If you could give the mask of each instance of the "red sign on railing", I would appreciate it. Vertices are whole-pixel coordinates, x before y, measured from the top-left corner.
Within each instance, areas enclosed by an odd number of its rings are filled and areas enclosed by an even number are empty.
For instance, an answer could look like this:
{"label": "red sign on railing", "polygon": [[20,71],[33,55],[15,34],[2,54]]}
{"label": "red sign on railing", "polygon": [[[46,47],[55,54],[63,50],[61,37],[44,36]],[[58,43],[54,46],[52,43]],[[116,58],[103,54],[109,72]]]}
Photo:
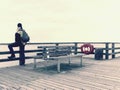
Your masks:
{"label": "red sign on railing", "polygon": [[90,44],[85,44],[81,46],[81,52],[86,54],[90,54],[93,53],[94,49],[94,46]]}

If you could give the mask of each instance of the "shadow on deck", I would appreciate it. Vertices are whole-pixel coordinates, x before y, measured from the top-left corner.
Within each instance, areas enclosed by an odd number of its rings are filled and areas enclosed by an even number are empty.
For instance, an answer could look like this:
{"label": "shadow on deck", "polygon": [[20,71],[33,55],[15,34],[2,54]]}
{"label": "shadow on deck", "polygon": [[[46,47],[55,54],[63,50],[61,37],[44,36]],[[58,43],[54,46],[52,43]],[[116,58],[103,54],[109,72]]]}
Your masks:
{"label": "shadow on deck", "polygon": [[44,62],[37,63],[39,67],[35,69],[33,69],[33,63],[27,64],[25,65],[27,66],[13,66],[4,68],[0,68],[0,90],[120,90],[120,66],[120,62],[119,58],[111,60],[106,60],[102,61],[98,60],[99,61],[86,58],[83,59],[83,67],[80,67],[79,64],[79,58],[77,57],[73,59],[70,67],[67,63],[69,62],[63,62],[65,63],[61,64],[61,73],[57,73],[55,62],[50,61],[47,68],[44,67]]}

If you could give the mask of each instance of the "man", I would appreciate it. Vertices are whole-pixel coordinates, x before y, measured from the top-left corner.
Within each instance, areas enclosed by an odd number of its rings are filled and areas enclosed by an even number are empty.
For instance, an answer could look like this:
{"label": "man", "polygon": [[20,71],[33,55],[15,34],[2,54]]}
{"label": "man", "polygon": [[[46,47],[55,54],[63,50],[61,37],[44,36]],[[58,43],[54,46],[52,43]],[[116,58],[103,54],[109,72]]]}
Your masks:
{"label": "man", "polygon": [[26,42],[25,44],[21,39],[21,38],[23,34],[23,30],[22,25],[23,24],[19,23],[17,25],[17,32],[15,34],[15,42],[8,45],[9,51],[10,49],[11,56],[7,57],[10,59],[14,59],[15,57],[15,53],[13,49],[13,47],[19,47],[20,51],[20,60],[19,64],[21,65],[25,65],[25,59],[24,50]]}

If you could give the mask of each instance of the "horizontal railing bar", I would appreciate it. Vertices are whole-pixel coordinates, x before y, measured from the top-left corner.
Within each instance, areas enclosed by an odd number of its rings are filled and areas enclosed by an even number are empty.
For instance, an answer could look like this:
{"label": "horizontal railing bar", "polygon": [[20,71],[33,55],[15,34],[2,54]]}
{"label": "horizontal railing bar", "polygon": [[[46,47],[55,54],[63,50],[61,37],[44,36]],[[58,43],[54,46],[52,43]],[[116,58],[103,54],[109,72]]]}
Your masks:
{"label": "horizontal railing bar", "polygon": [[[21,59],[19,58],[10,59],[6,58],[2,58],[4,59],[0,59],[0,62],[4,62],[11,61],[16,61]],[[29,59],[34,58],[32,56],[30,57],[25,57],[25,59]]]}
{"label": "horizontal railing bar", "polygon": [[[42,42],[38,43],[34,42],[33,43],[29,42],[31,43],[27,43],[27,45],[31,45],[44,44],[76,44],[74,43],[83,44],[87,43],[94,44],[108,44],[106,43],[110,44],[115,43],[116,44],[120,44],[120,42]],[[11,43],[9,43],[0,43],[0,45],[7,45]]]}
{"label": "horizontal railing bar", "polygon": [[[25,53],[35,52],[39,52],[43,50],[25,50]],[[0,55],[6,54],[10,54],[10,52],[8,51],[2,51],[4,52],[0,52]],[[15,53],[19,53],[19,51],[15,51]]]}
{"label": "horizontal railing bar", "polygon": [[116,52],[112,53],[107,54],[110,55],[120,54],[120,52]]}

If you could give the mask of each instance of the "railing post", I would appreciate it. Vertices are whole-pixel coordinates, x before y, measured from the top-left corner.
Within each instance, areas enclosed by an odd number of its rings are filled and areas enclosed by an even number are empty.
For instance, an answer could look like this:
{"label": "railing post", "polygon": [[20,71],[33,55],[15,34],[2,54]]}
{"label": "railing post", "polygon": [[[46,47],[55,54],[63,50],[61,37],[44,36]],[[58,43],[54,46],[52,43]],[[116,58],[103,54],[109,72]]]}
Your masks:
{"label": "railing post", "polygon": [[115,43],[112,43],[112,58],[115,58],[115,53],[114,55],[115,51]]}
{"label": "railing post", "polygon": [[56,43],[56,51],[58,49],[59,43]]}
{"label": "railing post", "polygon": [[59,43],[54,44],[57,46],[55,47],[59,46]]}
{"label": "railing post", "polygon": [[78,51],[77,50],[78,43],[75,43],[75,50],[74,54],[77,54]]}
{"label": "railing post", "polygon": [[[59,43],[56,43],[56,53],[58,50]],[[54,54],[57,56],[57,53]]]}
{"label": "railing post", "polygon": [[109,47],[109,43],[104,44],[106,45],[105,49],[106,47],[105,59],[109,59],[109,52],[108,54],[109,50],[108,51]]}
{"label": "railing post", "polygon": [[21,45],[19,48],[19,54],[20,60],[19,61],[19,65],[24,66],[25,64],[25,54],[24,53],[25,45]]}

